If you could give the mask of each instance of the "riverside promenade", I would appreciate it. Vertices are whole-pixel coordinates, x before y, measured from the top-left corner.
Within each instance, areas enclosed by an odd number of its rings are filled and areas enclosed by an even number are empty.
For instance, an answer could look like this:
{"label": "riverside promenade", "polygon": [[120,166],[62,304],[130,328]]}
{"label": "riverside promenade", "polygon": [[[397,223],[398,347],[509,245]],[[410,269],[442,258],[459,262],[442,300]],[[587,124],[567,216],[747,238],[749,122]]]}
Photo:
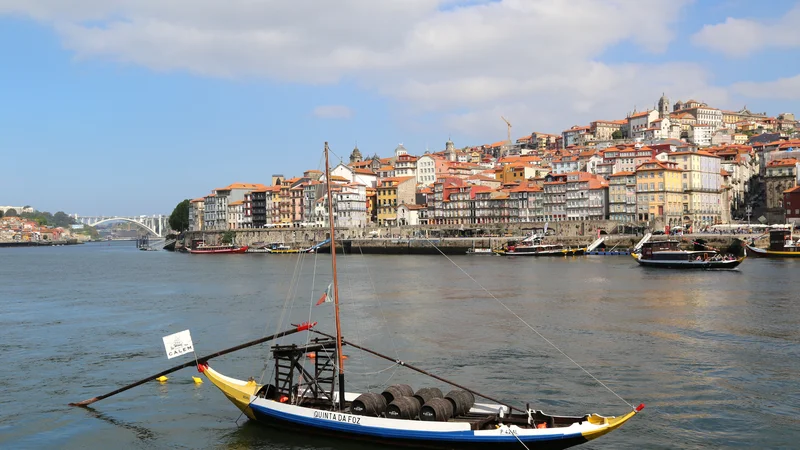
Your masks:
{"label": "riverside promenade", "polygon": [[[518,241],[536,231],[541,232],[542,228],[528,224],[511,224],[504,230],[460,228],[448,228],[432,226],[416,227],[380,227],[337,230],[337,241],[344,249],[345,253],[382,254],[438,254],[440,250],[447,254],[464,254],[469,248],[498,248],[510,241]],[[308,249],[329,239],[329,230],[320,228],[273,228],[269,229],[245,229],[235,230],[234,242],[239,245],[252,245],[279,243],[298,249]],[[574,248],[587,246],[597,239],[597,228],[584,226],[576,227],[574,222],[559,223],[548,229],[546,242],[563,244]],[[702,239],[711,247],[726,249],[734,244],[738,238],[749,239],[757,235],[709,234],[678,235],[670,237],[680,240],[684,248],[690,248],[696,239]],[[607,234],[603,231],[606,249],[630,249],[642,238],[643,234]],[[202,240],[209,244],[221,244],[223,231],[198,231],[185,233],[183,243],[188,248],[193,240]],[[320,252],[330,251],[328,247],[321,247]],[[665,239],[667,236],[654,236],[653,239]],[[592,233],[579,233],[592,228]]]}

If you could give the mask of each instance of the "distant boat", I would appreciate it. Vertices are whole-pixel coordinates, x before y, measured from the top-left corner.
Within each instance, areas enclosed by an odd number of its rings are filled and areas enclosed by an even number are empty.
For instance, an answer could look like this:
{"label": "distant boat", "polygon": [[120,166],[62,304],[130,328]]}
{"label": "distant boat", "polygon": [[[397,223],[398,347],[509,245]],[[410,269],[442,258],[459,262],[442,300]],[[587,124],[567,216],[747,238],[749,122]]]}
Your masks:
{"label": "distant boat", "polygon": [[196,248],[187,250],[192,254],[235,254],[244,253],[248,250],[248,246],[238,246],[230,244],[216,245],[211,245],[199,244]]}
{"label": "distant boat", "polygon": [[497,254],[507,256],[570,256],[583,255],[586,251],[586,247],[579,247],[573,248],[564,244],[559,243],[551,244],[545,244],[542,236],[534,234],[524,239],[518,244],[511,242],[503,248],[493,251]]}
{"label": "distant boat", "polygon": [[747,257],[735,257],[731,255],[724,255],[713,249],[697,250],[683,250],[679,249],[677,240],[666,240],[645,242],[641,247],[638,253],[632,253],[632,257],[642,266],[673,269],[734,269]]}
{"label": "distant boat", "polygon": [[267,248],[267,253],[282,254],[287,254],[300,253],[302,250],[292,248],[282,243],[274,243],[269,245]]}
{"label": "distant boat", "polygon": [[745,244],[751,255],[756,257],[773,258],[800,258],[800,239],[794,240],[792,230],[784,229],[774,229],[769,231],[769,248],[765,249],[759,248],[752,245]]}
{"label": "distant boat", "polygon": [[468,249],[467,248],[466,254],[469,255],[493,255],[494,251],[490,248],[473,247]]}

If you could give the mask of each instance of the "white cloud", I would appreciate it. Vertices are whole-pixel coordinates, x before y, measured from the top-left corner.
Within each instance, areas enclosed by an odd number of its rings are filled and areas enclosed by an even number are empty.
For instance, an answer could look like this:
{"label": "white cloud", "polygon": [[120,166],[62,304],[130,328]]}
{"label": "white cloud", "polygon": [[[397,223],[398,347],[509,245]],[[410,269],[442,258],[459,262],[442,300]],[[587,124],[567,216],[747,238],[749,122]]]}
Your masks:
{"label": "white cloud", "polygon": [[636,104],[640,110],[651,106],[663,90],[675,98],[696,97],[710,103],[727,100],[726,92],[713,86],[708,73],[701,66],[684,64],[605,64],[598,61],[604,52],[623,42],[630,42],[650,53],[664,52],[674,36],[673,26],[687,0],[569,0],[508,0],[489,2],[470,0],[344,0],[333,2],[312,0],[278,1],[227,0],[72,0],[67,8],[61,0],[0,0],[0,13],[25,14],[56,27],[66,47],[80,58],[103,58],[162,71],[186,71],[204,76],[237,78],[252,77],[311,84],[334,84],[345,78],[396,101],[413,128],[415,116],[427,126],[481,138],[506,134],[498,115],[503,113],[515,125],[514,132],[553,131],[588,120],[621,118]]}
{"label": "white cloud", "polygon": [[731,57],[745,57],[765,48],[800,48],[800,3],[778,20],[766,21],[759,21],[747,19],[727,18],[725,22],[713,25],[706,25],[696,34],[691,38],[694,44],[719,52]]}
{"label": "white cloud", "polygon": [[321,105],[316,107],[315,107],[312,113],[315,117],[330,119],[344,119],[352,117],[353,113],[351,109],[346,106],[342,105]]}
{"label": "white cloud", "polygon": [[773,81],[763,82],[747,82],[735,83],[731,88],[736,92],[742,95],[753,98],[775,99],[786,100],[800,100],[800,74],[792,77],[778,79]]}

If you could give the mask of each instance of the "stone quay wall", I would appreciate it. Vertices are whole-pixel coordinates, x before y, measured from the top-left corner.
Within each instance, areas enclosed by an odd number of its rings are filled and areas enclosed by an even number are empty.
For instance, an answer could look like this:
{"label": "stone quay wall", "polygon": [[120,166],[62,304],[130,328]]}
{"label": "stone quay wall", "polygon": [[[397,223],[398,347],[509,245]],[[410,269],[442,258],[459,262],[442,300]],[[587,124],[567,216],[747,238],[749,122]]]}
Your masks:
{"label": "stone quay wall", "polygon": [[[520,223],[512,224],[472,226],[436,225],[393,227],[337,228],[337,242],[343,246],[345,252],[383,254],[437,254],[441,251],[450,254],[463,254],[468,248],[497,248],[510,241],[517,241],[534,232],[541,232],[545,223]],[[573,247],[584,247],[596,240],[598,229],[602,230],[607,249],[630,249],[641,239],[642,234],[632,234],[614,221],[598,221],[594,222],[558,222],[549,224],[547,242],[560,243]],[[235,229],[235,244],[252,246],[257,243],[281,243],[296,249],[306,249],[327,240],[330,234],[328,228],[272,228],[268,229]],[[709,246],[722,249],[730,248],[735,236],[691,235],[679,237],[683,247],[690,248],[695,238],[704,238]],[[185,232],[183,244],[188,247],[193,239],[201,239],[210,244],[220,244],[224,231]],[[663,235],[654,237],[662,240]],[[321,252],[330,250],[322,247]]]}

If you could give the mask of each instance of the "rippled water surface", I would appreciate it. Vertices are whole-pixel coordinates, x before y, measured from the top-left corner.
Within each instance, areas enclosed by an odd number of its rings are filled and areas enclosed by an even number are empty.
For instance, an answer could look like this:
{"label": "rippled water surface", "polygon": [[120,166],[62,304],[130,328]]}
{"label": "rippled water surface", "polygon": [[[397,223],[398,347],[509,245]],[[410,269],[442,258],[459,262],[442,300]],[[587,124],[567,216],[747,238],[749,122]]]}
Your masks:
{"label": "rippled water surface", "polygon": [[[646,403],[648,408],[619,430],[579,448],[600,449],[735,448],[796,448],[800,437],[800,261],[747,259],[736,272],[662,271],[637,267],[630,257],[583,257],[564,259],[452,257],[484,290],[444,257],[347,255],[339,259],[344,336],[505,401],[568,416],[594,412],[613,416],[628,411],[627,403]],[[166,384],[151,382],[94,404],[91,409],[71,408],[66,404],[98,395],[191,358],[167,360],[160,337],[189,328],[199,353],[204,354],[285,329],[312,316],[322,330],[333,330],[331,304],[311,308],[330,280],[329,256],[197,255],[137,251],[129,241],[68,247],[0,249],[0,363],[0,448],[155,448],[368,449],[372,447],[274,431],[249,422],[209,383],[194,385],[191,368],[174,373]],[[377,389],[389,383],[404,382],[419,387],[446,385],[345,347],[348,390]],[[262,377],[269,348],[260,346],[212,360],[215,369],[237,378]],[[514,316],[516,314],[611,389],[605,389]]]}

